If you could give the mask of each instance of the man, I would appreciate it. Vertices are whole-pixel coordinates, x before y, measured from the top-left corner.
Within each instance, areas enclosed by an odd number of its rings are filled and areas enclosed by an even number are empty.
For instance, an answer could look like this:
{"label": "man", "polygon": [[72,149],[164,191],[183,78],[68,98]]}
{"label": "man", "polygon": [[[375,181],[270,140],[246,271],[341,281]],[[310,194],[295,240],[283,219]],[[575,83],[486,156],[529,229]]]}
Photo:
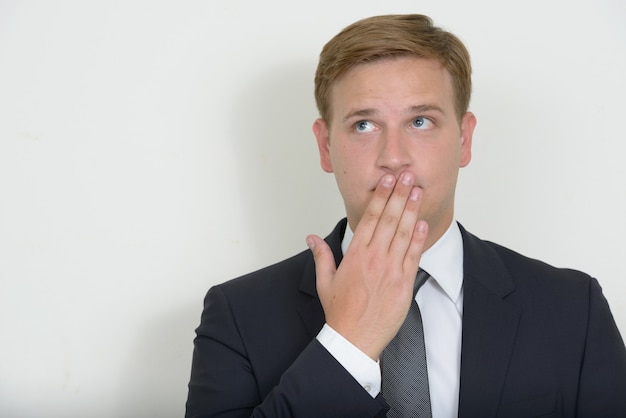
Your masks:
{"label": "man", "polygon": [[[626,417],[626,349],[596,280],[583,273],[551,267],[475,237],[454,221],[454,198],[458,170],[470,162],[475,116],[468,111],[471,88],[471,70],[468,52],[455,36],[432,25],[428,17],[417,15],[366,18],[344,29],[324,47],[316,74],[315,93],[321,117],[313,123],[323,170],[334,173],[348,215],[325,240],[313,235],[306,238],[309,250],[269,267],[215,287],[208,292],[195,344],[187,410],[187,417],[383,417],[402,407],[385,386],[386,354],[416,305],[421,313],[426,356],[427,387],[407,396],[413,398],[426,394],[429,417],[511,417],[515,416],[602,417]],[[431,275],[416,294],[412,293],[419,269]]]}

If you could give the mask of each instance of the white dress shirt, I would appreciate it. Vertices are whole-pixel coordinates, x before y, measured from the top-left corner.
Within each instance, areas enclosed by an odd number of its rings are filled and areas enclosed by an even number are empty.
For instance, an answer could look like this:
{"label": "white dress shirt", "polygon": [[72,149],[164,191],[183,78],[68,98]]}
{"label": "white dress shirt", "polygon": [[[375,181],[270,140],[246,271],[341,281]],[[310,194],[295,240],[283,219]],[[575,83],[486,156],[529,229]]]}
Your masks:
{"label": "white dress shirt", "polygon": [[[424,330],[432,414],[432,418],[445,418],[458,416],[462,325],[463,241],[457,222],[452,222],[449,228],[433,246],[423,253],[420,262],[420,267],[431,275],[418,292],[415,299],[420,309]],[[320,342],[374,398],[379,394],[381,385],[381,371],[378,363],[362,352],[325,323],[317,338]],[[354,235],[348,225],[342,243],[342,250],[344,255]]]}

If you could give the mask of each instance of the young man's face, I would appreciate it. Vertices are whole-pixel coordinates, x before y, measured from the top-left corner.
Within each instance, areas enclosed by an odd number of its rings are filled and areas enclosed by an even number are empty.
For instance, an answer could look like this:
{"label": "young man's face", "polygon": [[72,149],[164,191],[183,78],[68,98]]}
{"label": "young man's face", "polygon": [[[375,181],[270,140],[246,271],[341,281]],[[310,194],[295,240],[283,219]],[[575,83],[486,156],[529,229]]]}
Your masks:
{"label": "young man's face", "polygon": [[454,93],[449,73],[437,61],[411,57],[384,60],[356,66],[336,81],[331,92],[332,120],[328,123],[321,119],[316,120],[313,126],[319,149],[322,168],[327,172],[333,172],[345,205],[350,227],[355,230],[381,177],[388,172],[397,177],[402,171],[410,171],[416,176],[415,185],[423,190],[420,217],[429,223],[428,247],[443,234],[453,219],[454,198],[458,169],[470,163],[472,135],[476,118],[468,111],[459,122],[455,110]]}

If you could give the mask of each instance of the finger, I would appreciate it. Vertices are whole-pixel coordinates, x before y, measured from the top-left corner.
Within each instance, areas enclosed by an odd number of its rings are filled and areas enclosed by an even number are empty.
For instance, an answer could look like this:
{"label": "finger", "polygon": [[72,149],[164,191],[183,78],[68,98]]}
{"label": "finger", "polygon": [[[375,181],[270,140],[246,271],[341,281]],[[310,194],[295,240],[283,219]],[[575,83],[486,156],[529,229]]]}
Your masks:
{"label": "finger", "polygon": [[415,181],[415,176],[409,172],[401,173],[392,193],[388,200],[386,205],[382,213],[371,241],[372,244],[389,250],[392,242],[397,233],[398,228],[403,217],[404,212]]}
{"label": "finger", "polygon": [[316,235],[310,235],[305,239],[310,250],[312,251],[315,263],[316,275],[316,281],[319,295],[323,294],[325,289],[329,287],[336,272],[336,266],[334,257],[332,251],[326,242]]}
{"label": "finger", "polygon": [[404,259],[403,268],[405,272],[410,273],[412,278],[416,275],[419,267],[419,263],[424,249],[428,233],[428,225],[426,221],[420,220],[417,223]]}
{"label": "finger", "polygon": [[395,177],[390,174],[385,174],[380,180],[375,190],[372,198],[368,204],[363,215],[360,220],[354,232],[353,242],[358,243],[369,244],[375,231],[381,216],[393,191],[396,181]]}
{"label": "finger", "polygon": [[395,256],[401,262],[404,260],[418,221],[418,217],[422,194],[422,190],[417,187],[412,187],[402,213],[395,233],[392,239],[389,249],[391,256]]}

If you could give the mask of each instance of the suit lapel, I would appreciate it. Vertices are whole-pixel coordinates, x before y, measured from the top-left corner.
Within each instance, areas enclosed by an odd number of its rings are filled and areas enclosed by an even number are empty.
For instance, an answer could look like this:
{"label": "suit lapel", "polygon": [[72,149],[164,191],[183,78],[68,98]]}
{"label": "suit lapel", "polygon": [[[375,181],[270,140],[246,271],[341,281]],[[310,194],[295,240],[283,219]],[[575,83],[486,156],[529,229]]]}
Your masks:
{"label": "suit lapel", "polygon": [[459,410],[459,416],[495,416],[500,400],[516,338],[521,311],[517,305],[507,300],[507,296],[516,290],[510,274],[493,248],[461,228],[464,244],[464,297]]}
{"label": "suit lapel", "polygon": [[[315,337],[319,332],[325,321],[324,313],[317,293],[316,284],[315,262],[312,254],[309,250],[307,259],[304,266],[303,274],[300,286],[300,291],[309,297],[300,305],[298,311],[311,337]],[[341,248],[341,244],[347,223],[345,218],[339,222],[331,233],[325,239],[332,250],[335,260],[337,267],[342,260],[343,254]]]}

